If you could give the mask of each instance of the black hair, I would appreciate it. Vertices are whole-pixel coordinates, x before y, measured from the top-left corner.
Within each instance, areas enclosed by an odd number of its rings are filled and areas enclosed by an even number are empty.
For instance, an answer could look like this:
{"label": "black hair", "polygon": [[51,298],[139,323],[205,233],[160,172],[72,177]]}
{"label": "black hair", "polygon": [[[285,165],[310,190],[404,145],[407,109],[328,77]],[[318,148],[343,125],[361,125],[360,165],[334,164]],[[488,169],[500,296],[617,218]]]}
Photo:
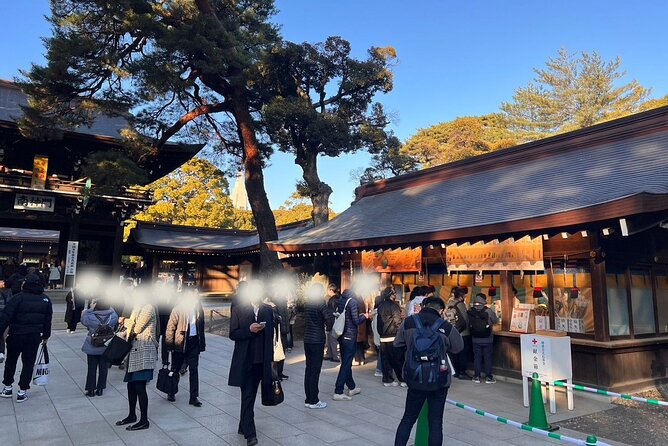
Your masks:
{"label": "black hair", "polygon": [[425,299],[422,303],[422,307],[425,308],[431,308],[436,310],[440,312],[441,310],[442,312],[445,308],[445,304],[442,299],[441,299],[437,297],[430,297]]}
{"label": "black hair", "polygon": [[409,300],[411,301],[415,299],[419,294],[418,295],[419,289],[421,287],[414,287],[411,291],[409,296]]}
{"label": "black hair", "polygon": [[455,287],[454,290],[454,294],[455,298],[458,298],[463,297],[467,294],[463,289],[459,287]]}
{"label": "black hair", "polygon": [[328,285],[328,290],[330,290],[334,292],[335,293],[339,293],[340,291],[339,286],[332,282],[331,281]]}
{"label": "black hair", "polygon": [[99,299],[97,300],[96,301],[95,310],[108,310],[110,307],[109,303],[103,299]]}

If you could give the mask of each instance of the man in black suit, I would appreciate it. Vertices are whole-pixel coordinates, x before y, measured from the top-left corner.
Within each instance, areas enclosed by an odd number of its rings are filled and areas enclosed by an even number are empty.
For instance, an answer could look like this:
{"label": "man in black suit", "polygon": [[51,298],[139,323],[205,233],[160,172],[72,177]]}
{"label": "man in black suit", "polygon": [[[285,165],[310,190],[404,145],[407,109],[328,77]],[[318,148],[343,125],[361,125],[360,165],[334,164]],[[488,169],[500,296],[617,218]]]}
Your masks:
{"label": "man in black suit", "polygon": [[241,410],[238,434],[244,435],[248,446],[258,445],[257,435],[254,420],[254,406],[258,388],[261,382],[264,392],[271,392],[272,378],[271,366],[273,359],[273,335],[274,325],[272,308],[268,305],[263,303],[264,291],[262,284],[256,281],[252,281],[246,286],[231,310],[230,329],[230,337],[235,343],[231,364],[228,385],[241,388]]}

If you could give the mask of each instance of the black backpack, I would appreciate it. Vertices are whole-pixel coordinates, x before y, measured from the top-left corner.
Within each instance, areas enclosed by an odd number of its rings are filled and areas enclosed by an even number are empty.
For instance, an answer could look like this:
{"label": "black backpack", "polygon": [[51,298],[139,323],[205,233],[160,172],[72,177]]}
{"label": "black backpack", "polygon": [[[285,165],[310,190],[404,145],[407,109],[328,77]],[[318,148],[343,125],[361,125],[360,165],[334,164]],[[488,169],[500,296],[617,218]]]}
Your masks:
{"label": "black backpack", "polygon": [[492,333],[492,328],[489,321],[489,314],[486,306],[481,310],[472,309],[468,311],[469,317],[469,325],[472,337],[477,338],[485,338],[489,337]]}
{"label": "black backpack", "polygon": [[103,321],[101,317],[94,313],[94,315],[100,323],[96,328],[91,337],[91,344],[95,347],[101,347],[105,346],[106,342],[113,338],[115,334],[114,328],[108,324],[111,318],[111,314],[107,316],[106,320]]}
{"label": "black backpack", "polygon": [[[452,329],[451,325],[445,323],[442,319],[438,318],[431,327],[425,328],[419,316],[412,316],[415,323],[416,330],[411,348],[407,351],[403,371],[403,377],[409,388],[422,391],[433,391],[446,387],[449,373],[448,360],[445,353],[448,346],[447,336],[449,336]],[[441,335],[445,333],[446,339]]]}

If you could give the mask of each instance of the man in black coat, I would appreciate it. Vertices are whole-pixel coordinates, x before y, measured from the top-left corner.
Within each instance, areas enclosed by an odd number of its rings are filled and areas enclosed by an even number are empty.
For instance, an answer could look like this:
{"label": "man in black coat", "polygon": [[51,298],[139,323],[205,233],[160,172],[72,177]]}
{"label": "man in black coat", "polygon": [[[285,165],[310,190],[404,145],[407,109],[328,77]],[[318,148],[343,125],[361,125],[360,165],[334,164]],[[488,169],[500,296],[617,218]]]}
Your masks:
{"label": "man in black coat", "polygon": [[5,366],[3,383],[5,387],[0,394],[1,398],[12,398],[12,386],[19,356],[22,358],[22,369],[19,381],[20,390],[17,396],[17,402],[24,402],[27,398],[26,392],[29,388],[40,342],[45,346],[51,334],[52,310],[52,305],[49,297],[43,294],[43,284],[41,278],[33,273],[26,276],[22,291],[9,300],[5,308],[0,315],[0,333],[4,333],[5,329],[9,326],[9,335],[7,339],[7,356]]}
{"label": "man in black coat", "polygon": [[[384,386],[396,386],[400,384],[405,387],[402,377],[402,369],[404,361],[404,350],[393,345],[397,333],[402,322],[401,312],[401,308],[396,302],[396,293],[393,287],[388,286],[382,291],[380,296],[381,300],[377,307],[378,315],[377,324],[377,328],[380,339],[380,349],[382,360],[381,364],[383,377],[382,380]],[[396,382],[393,378],[393,370],[396,377]]]}
{"label": "man in black coat", "polygon": [[231,310],[229,338],[235,342],[230,369],[228,385],[241,388],[241,409],[238,433],[245,436],[248,446],[258,445],[257,435],[254,420],[254,408],[258,387],[262,382],[262,395],[272,393],[272,374],[274,315],[272,307],[263,303],[264,291],[262,285],[256,282],[249,282]]}

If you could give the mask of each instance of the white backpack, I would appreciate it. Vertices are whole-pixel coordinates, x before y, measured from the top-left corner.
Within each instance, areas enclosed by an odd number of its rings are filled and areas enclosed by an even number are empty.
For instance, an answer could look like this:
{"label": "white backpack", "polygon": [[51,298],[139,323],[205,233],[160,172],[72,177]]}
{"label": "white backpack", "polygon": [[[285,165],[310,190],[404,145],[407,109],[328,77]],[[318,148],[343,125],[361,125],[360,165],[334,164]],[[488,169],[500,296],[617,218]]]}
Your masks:
{"label": "white backpack", "polygon": [[332,328],[332,333],[335,339],[337,339],[344,333],[345,327],[345,317],[346,309],[348,304],[352,298],[349,298],[346,302],[344,306],[343,312],[335,314],[336,318]]}

